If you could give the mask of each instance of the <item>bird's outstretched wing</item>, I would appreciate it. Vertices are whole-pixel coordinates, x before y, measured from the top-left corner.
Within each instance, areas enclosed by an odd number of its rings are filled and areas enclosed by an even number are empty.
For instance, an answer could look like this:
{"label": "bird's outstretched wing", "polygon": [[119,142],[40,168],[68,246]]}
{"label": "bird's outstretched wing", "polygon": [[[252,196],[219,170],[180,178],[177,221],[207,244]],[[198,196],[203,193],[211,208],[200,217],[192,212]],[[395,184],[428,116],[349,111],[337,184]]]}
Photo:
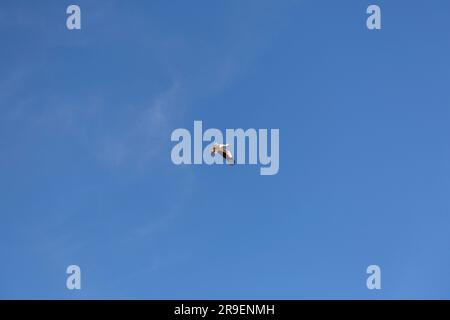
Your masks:
{"label": "bird's outstretched wing", "polygon": [[230,151],[224,148],[223,149],[221,153],[222,157],[226,160],[227,160],[229,164],[235,164],[235,162],[233,158],[233,156]]}
{"label": "bird's outstretched wing", "polygon": [[230,164],[235,164],[235,162],[232,153],[228,150],[225,148],[229,145],[228,144],[224,145],[223,144],[219,145],[220,144],[214,144],[213,148],[211,150],[211,155],[214,155],[214,153],[218,153],[219,154]]}

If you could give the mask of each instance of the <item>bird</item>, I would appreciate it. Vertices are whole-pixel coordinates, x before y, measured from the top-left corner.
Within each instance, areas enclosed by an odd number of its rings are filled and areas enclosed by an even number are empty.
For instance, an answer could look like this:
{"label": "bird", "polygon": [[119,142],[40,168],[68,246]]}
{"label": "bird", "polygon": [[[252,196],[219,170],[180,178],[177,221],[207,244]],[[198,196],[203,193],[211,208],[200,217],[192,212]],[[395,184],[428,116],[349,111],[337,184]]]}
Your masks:
{"label": "bird", "polygon": [[231,152],[230,151],[226,149],[229,145],[230,144],[220,144],[214,143],[214,144],[211,150],[211,155],[214,156],[216,152],[217,153],[218,153],[231,165],[235,164],[235,161]]}

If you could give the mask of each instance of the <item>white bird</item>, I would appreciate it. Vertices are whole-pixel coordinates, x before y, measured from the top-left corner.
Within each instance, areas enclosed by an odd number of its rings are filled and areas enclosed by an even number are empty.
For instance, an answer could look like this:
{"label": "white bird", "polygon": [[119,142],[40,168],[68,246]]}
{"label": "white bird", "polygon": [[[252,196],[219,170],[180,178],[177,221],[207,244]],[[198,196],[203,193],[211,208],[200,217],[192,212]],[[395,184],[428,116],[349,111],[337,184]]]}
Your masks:
{"label": "white bird", "polygon": [[216,154],[214,153],[218,153],[230,164],[235,164],[235,161],[232,154],[229,150],[225,149],[230,145],[228,144],[219,144],[215,143],[212,148],[211,151],[211,155],[213,156]]}

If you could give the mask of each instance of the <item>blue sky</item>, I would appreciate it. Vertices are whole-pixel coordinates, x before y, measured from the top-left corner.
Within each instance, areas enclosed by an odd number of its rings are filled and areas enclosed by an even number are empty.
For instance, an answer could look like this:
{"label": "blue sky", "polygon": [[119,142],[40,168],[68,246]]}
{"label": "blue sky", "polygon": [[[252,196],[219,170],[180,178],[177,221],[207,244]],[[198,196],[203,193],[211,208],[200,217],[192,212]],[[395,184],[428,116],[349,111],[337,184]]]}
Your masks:
{"label": "blue sky", "polygon": [[[450,154],[449,37],[450,5],[449,1],[249,1],[78,1],[82,14],[82,31],[66,30],[66,1],[1,1],[0,10],[0,298],[65,299],[123,298],[150,299],[336,299],[450,298]],[[178,127],[192,130],[194,120],[202,120],[205,128],[280,128],[280,172],[273,176],[260,176],[258,166],[175,166],[170,160],[170,133]],[[82,271],[82,291],[68,291],[65,286],[67,265],[78,264]],[[382,9],[382,31],[369,31],[366,27],[366,7],[377,3]],[[382,267],[382,290],[367,290],[365,268],[373,263]]]}

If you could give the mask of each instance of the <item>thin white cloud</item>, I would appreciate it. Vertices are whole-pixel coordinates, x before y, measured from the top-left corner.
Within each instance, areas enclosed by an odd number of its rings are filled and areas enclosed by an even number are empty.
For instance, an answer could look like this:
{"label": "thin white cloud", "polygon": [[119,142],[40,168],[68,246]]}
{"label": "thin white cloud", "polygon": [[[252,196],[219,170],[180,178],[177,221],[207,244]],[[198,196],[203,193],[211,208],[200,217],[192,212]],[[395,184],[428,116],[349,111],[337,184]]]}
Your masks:
{"label": "thin white cloud", "polygon": [[175,81],[170,88],[162,93],[151,101],[148,106],[132,106],[124,109],[119,113],[123,118],[123,124],[119,120],[120,129],[116,130],[112,130],[108,126],[100,135],[96,143],[96,156],[99,160],[108,165],[113,167],[127,165],[132,165],[142,168],[148,165],[157,158],[164,159],[167,157],[161,154],[168,140],[165,133],[171,129],[172,121],[175,114],[177,114],[177,108],[180,96],[180,85]]}

